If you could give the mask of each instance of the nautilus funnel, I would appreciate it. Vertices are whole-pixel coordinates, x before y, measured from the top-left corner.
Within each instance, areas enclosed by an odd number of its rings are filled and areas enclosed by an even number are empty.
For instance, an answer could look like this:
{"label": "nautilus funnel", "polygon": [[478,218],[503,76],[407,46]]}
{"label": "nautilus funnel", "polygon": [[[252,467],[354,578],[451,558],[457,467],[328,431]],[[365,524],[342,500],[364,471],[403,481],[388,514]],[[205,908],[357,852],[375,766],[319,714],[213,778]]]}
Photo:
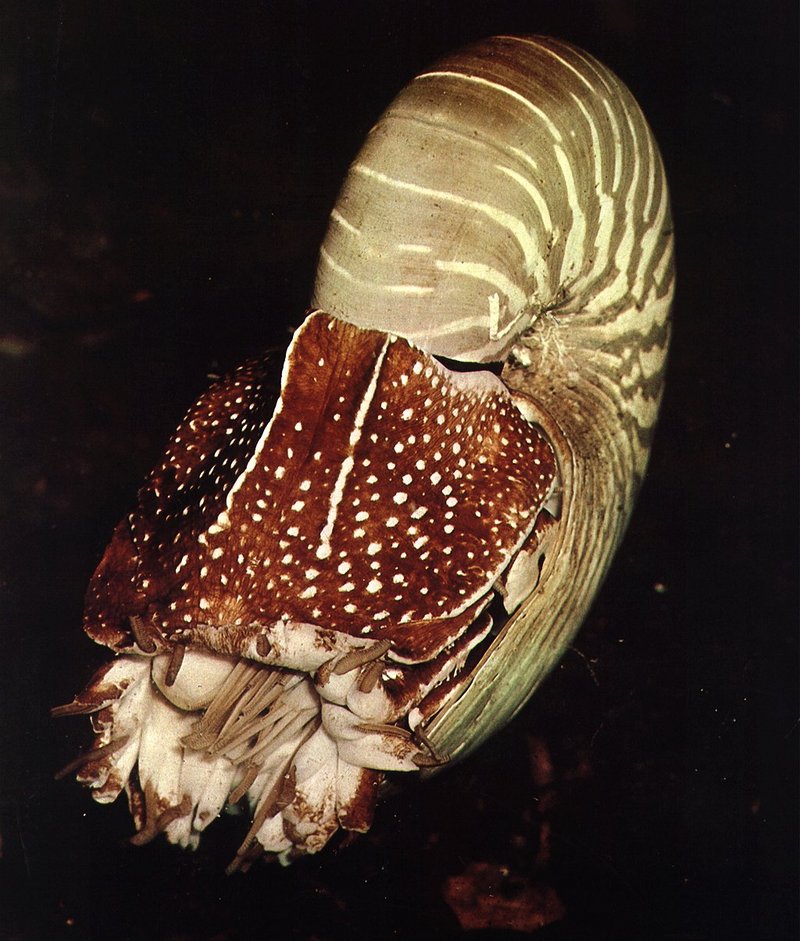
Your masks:
{"label": "nautilus funnel", "polygon": [[101,803],[126,793],[140,844],[161,833],[190,848],[227,805],[246,804],[251,822],[231,869],[243,869],[264,853],[284,861],[321,850],[337,830],[367,830],[386,774],[431,772],[468,753],[512,718],[574,637],[621,539],[645,468],[661,393],[673,283],[671,222],[665,177],[652,135],[630,93],[604,66],[568,44],[541,37],[496,37],[452,55],[413,80],[378,122],[349,170],[321,249],[312,308],[295,332],[281,367],[268,356],[254,358],[215,384],[192,406],[113,535],[86,592],[85,631],[115,655],[59,715],[90,714],[96,741],[70,768]]}

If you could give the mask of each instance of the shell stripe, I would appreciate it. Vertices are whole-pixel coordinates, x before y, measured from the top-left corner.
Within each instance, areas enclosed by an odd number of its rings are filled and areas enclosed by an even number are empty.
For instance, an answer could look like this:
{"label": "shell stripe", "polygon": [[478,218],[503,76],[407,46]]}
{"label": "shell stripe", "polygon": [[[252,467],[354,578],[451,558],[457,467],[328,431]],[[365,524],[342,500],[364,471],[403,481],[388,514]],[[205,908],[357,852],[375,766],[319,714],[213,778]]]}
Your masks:
{"label": "shell stripe", "polygon": [[548,115],[527,97],[507,86],[476,75],[457,71],[428,71],[420,74],[415,80],[435,79],[439,78],[452,79],[474,83],[492,91],[508,96],[528,110],[543,123],[556,142],[561,142],[562,138],[561,132]]}
{"label": "shell stripe", "polygon": [[362,163],[357,163],[352,167],[352,171],[380,184],[433,201],[440,200],[462,210],[468,210],[484,216],[500,228],[507,229],[517,242],[522,252],[527,270],[535,265],[537,243],[532,241],[529,231],[519,218],[488,203],[467,199],[454,192],[433,188],[409,181],[392,177]]}

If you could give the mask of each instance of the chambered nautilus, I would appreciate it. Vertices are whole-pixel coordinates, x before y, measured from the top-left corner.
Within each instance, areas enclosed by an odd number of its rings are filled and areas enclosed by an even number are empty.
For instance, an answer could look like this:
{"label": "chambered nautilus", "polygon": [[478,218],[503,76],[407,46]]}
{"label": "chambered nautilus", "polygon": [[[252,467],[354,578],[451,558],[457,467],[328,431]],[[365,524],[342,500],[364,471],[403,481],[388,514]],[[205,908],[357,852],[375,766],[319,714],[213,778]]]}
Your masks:
{"label": "chambered nautilus", "polygon": [[241,869],[264,852],[286,860],[321,849],[337,829],[366,831],[386,772],[427,772],[465,755],[514,717],[572,640],[620,542],[645,468],[661,395],[673,284],[673,241],[667,186],[655,141],[633,97],[610,71],[574,46],[548,38],[501,36],[468,47],[416,76],[379,119],[347,174],[321,249],[311,312],[292,336],[278,385],[268,358],[256,358],[215,384],[191,408],[111,540],[87,590],[85,630],[116,655],[58,715],[90,714],[96,742],[73,766],[99,803],[127,793],[139,844],[162,832],[173,842],[191,847],[227,804],[247,803],[252,823],[232,867]]}

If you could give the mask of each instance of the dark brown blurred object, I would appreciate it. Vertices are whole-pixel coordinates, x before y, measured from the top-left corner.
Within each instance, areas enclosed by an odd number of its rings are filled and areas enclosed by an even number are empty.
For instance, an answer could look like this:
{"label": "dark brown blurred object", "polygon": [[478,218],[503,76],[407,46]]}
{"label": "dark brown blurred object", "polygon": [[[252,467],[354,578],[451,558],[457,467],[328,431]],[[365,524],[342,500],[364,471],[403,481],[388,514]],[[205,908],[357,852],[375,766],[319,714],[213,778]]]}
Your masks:
{"label": "dark brown blurred object", "polygon": [[468,865],[463,874],[448,879],[444,893],[446,900],[457,916],[463,930],[501,928],[521,932],[532,932],[564,917],[564,908],[555,891],[551,886],[531,882],[498,865],[476,862]]}

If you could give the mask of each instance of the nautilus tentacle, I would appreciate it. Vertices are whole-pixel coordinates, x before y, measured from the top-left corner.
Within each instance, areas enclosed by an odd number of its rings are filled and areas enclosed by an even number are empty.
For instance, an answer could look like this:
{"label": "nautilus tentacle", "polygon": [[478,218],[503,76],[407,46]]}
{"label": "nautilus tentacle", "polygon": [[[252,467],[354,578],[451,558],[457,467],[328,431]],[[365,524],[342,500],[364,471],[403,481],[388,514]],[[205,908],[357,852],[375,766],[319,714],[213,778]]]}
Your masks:
{"label": "nautilus tentacle", "polygon": [[270,359],[255,359],[211,387],[190,410],[114,536],[88,588],[85,619],[86,632],[118,654],[60,714],[91,714],[95,746],[71,767],[102,803],[126,791],[141,844],[162,832],[172,841],[190,847],[226,804],[247,800],[253,818],[233,868],[266,851],[282,859],[321,849],[337,829],[367,830],[384,773],[435,768],[473,749],[517,712],[577,631],[624,530],[643,473],[660,397],[673,281],[671,223],[663,170],[650,131],[628,91],[605,68],[581,51],[550,39],[499,37],[457,53],[412,81],[373,129],[346,179],[321,250],[313,310],[293,335],[277,389]]}

